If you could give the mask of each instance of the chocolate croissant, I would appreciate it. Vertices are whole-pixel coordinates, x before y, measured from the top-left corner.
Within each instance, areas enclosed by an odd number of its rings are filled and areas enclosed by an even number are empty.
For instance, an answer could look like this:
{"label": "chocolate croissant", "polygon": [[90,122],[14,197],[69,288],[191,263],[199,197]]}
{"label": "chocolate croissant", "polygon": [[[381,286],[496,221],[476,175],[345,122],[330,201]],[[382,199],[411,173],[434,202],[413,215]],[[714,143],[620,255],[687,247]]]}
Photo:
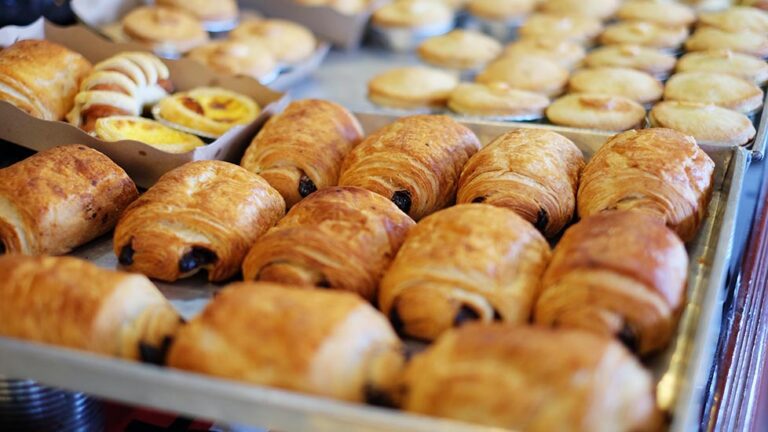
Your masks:
{"label": "chocolate croissant", "polygon": [[243,263],[243,273],[245,280],[257,280],[351,291],[371,300],[375,298],[378,282],[400,247],[408,231],[414,224],[413,220],[401,211],[389,200],[362,188],[348,187],[331,187],[316,192],[292,208],[278,224],[254,244]]}
{"label": "chocolate croissant", "polygon": [[577,198],[578,214],[583,218],[605,210],[637,210],[658,215],[685,241],[693,240],[705,216],[712,190],[714,163],[698,146],[693,138],[671,129],[653,128],[623,132],[613,137],[594,155],[583,171]]}
{"label": "chocolate croissant", "polygon": [[606,336],[616,336],[631,350],[640,354],[645,354],[664,347],[672,337],[685,296],[688,258],[684,244],[657,216],[635,211],[607,211],[588,217],[568,229],[555,248],[552,260],[544,276],[541,293],[535,309],[535,323],[557,327],[578,328]]}
{"label": "chocolate croissant", "polygon": [[0,335],[67,347],[125,359],[161,363],[172,338],[182,323],[181,318],[156,287],[144,276],[103,269],[85,261],[69,257],[30,257],[19,255],[0,256]]}
{"label": "chocolate croissant", "polygon": [[128,208],[118,223],[114,235],[114,250],[122,267],[160,280],[171,281],[190,276],[202,269],[208,270],[209,281],[223,281],[235,275],[251,245],[284,215],[285,209],[283,198],[264,179],[236,165],[220,161],[199,161],[186,164],[163,175],[158,182]]}
{"label": "chocolate croissant", "polygon": [[511,209],[533,224],[547,237],[552,237],[559,233],[572,218],[575,210],[579,176],[584,164],[583,154],[573,142],[559,134],[545,130],[519,129],[501,135],[473,156],[464,167],[460,178],[457,199],[457,203],[484,203]]}
{"label": "chocolate croissant", "polygon": [[62,255],[83,244],[112,230],[121,214],[138,195],[135,184],[122,169],[101,153],[82,145],[66,145],[41,152],[0,171],[0,253],[18,253],[30,255]]}
{"label": "chocolate croissant", "polygon": [[424,352],[414,357],[408,365],[402,379],[402,408],[415,413],[443,417],[505,429],[535,432],[566,431],[584,432],[655,431],[661,426],[661,417],[655,406],[653,377],[624,347],[610,339],[575,330],[552,330],[543,328],[497,324],[471,324],[447,332]]}
{"label": "chocolate croissant", "polygon": [[426,340],[432,340],[448,329],[472,320],[487,322],[496,320],[518,324],[528,323],[541,278],[550,256],[550,246],[532,225],[510,210],[483,204],[463,204],[440,211],[422,220],[410,232],[380,285],[379,306],[383,313],[390,317],[397,330],[407,335]]}
{"label": "chocolate croissant", "polygon": [[152,54],[143,52],[122,52],[95,65],[92,72],[82,82],[73,108],[67,115],[68,122],[90,133],[94,129],[96,120],[100,118],[121,115],[137,116],[141,114],[144,106],[153,104],[169,94],[173,89],[167,66],[158,58]]}
{"label": "chocolate croissant", "polygon": [[222,290],[198,317],[182,328],[171,347],[168,358],[169,366],[196,372],[351,401],[375,399],[390,392],[403,363],[401,343],[385,318],[362,299],[351,293],[328,291],[308,291],[267,283],[237,283]]}
{"label": "chocolate croissant", "polygon": [[263,177],[280,192],[289,208],[311,193],[322,188],[337,185],[342,162],[351,149],[359,143],[363,136],[362,128],[357,119],[343,107],[332,102],[322,100],[308,99],[291,103],[283,113],[271,118],[248,147],[242,161],[241,166]]}
{"label": "chocolate croissant", "polygon": [[339,184],[343,186],[356,186],[365,188],[392,200],[401,210],[417,220],[451,204],[454,199],[461,169],[466,162],[480,147],[480,142],[473,132],[449,117],[438,115],[419,115],[402,118],[370,135],[348,155],[343,164]]}

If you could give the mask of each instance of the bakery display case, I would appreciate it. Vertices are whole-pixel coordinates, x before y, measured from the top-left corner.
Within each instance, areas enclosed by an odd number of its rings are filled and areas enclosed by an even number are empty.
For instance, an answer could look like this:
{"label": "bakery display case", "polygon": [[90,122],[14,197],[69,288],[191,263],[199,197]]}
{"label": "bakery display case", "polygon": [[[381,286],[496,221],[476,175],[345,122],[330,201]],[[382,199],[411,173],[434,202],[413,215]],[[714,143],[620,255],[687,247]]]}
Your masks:
{"label": "bakery display case", "polygon": [[[767,395],[765,302],[766,184],[762,160],[768,140],[766,103],[768,11],[727,1],[565,0],[472,0],[161,2],[72,0],[78,23],[64,28],[45,22],[0,28],[0,353],[0,430],[48,429],[64,411],[98,429],[107,424],[100,399],[231,425],[279,430],[377,431],[592,430],[760,430],[759,407]],[[37,417],[28,407],[40,398]]]}

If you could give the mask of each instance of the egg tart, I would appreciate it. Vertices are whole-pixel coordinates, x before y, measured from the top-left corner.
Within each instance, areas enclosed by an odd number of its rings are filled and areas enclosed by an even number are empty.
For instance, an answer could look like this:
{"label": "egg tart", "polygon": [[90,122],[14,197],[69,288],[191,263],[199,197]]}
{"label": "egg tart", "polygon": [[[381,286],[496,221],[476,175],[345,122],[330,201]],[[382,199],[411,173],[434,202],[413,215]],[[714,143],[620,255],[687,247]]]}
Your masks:
{"label": "egg tart", "polygon": [[153,120],[132,116],[114,116],[101,118],[96,121],[94,132],[95,136],[101,140],[108,141],[135,140],[146,144],[168,153],[186,153],[205,144],[201,139],[193,135],[173,129]]}

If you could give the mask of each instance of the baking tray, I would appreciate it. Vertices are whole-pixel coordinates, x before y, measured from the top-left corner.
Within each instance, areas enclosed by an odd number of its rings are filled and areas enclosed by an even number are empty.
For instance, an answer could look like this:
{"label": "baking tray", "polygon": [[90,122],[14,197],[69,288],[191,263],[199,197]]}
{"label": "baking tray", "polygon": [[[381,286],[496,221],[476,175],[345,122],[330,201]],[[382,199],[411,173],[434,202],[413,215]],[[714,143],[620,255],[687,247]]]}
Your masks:
{"label": "baking tray", "polygon": [[[246,424],[286,431],[316,430],[321,431],[490,431],[495,429],[403,413],[399,411],[347,403],[148,365],[132,363],[75,351],[0,337],[0,375],[34,379],[46,384],[84,392],[109,399],[226,422]],[[707,151],[716,164],[713,196],[705,220],[697,239],[687,245],[690,256],[688,298],[675,338],[667,350],[646,362],[657,379],[657,397],[660,407],[671,414],[671,431],[696,430],[702,412],[703,396],[708,374],[714,360],[714,351],[721,323],[722,304],[726,295],[725,282],[730,265],[736,216],[749,154],[745,149],[720,148]],[[523,123],[464,122],[485,143],[502,133],[515,128],[541,128],[556,131],[572,139],[589,158],[612,134]],[[172,284],[156,283],[184,317],[190,318],[201,310],[220,286],[207,283],[202,275]],[[115,268],[117,263],[112,251],[110,236],[97,240],[75,251],[74,255],[108,268]],[[397,116],[361,113],[357,115],[367,133],[393,121]]]}

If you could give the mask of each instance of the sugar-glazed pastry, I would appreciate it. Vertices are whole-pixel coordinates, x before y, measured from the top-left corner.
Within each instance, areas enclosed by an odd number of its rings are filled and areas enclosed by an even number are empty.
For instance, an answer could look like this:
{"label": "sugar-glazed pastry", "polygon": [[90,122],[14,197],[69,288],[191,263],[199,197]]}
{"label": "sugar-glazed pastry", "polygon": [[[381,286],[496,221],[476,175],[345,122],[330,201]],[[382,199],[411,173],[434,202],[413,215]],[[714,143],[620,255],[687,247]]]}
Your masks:
{"label": "sugar-glazed pastry", "polygon": [[634,44],[659,49],[674,50],[680,47],[688,36],[688,30],[686,26],[676,27],[666,27],[649,22],[637,21],[627,21],[614,24],[607,27],[600,37],[600,42],[605,45],[622,44]]}
{"label": "sugar-glazed pastry", "polygon": [[536,93],[512,88],[501,82],[494,82],[489,84],[467,83],[459,84],[452,93],[448,102],[448,106],[452,111],[469,116],[476,116],[518,121],[538,119],[544,117],[544,111],[549,104],[549,100],[546,96]]}
{"label": "sugar-glazed pastry", "polygon": [[425,340],[433,340],[446,330],[476,320],[488,323],[496,320],[517,324],[526,324],[529,320],[542,276],[550,257],[550,247],[542,236],[532,225],[510,210],[483,204],[462,204],[435,213],[423,219],[413,228],[381,282],[378,304],[383,313],[389,317],[398,331],[406,335]]}
{"label": "sugar-glazed pastry", "polygon": [[220,161],[198,161],[186,164],[167,173],[124,212],[115,230],[113,245],[120,264],[125,268],[164,281],[172,281],[192,275],[202,269],[207,270],[209,281],[224,281],[239,272],[242,261],[252,244],[285,214],[285,206],[282,197],[262,178],[236,165]]}
{"label": "sugar-glazed pastry", "polygon": [[726,49],[762,58],[768,57],[768,37],[764,34],[745,31],[737,32],[730,32],[711,27],[703,27],[696,30],[690,38],[685,43],[685,47],[687,51],[700,51]]}
{"label": "sugar-glazed pastry", "polygon": [[128,13],[122,20],[122,28],[125,35],[136,41],[148,44],[155,50],[165,51],[169,50],[178,53],[184,53],[208,41],[208,34],[199,20],[193,15],[181,9],[162,6],[141,6]]}
{"label": "sugar-glazed pastry", "polygon": [[256,119],[260,111],[258,104],[246,96],[223,88],[213,87],[200,87],[184,92],[180,92],[161,100],[155,109],[156,118],[178,128],[210,138],[218,138],[232,128],[236,126],[249,124]]}
{"label": "sugar-glazed pastry", "polygon": [[81,55],[55,43],[43,40],[21,40],[0,51],[0,100],[10,103],[30,115],[45,120],[61,120],[71,108],[81,81],[91,69],[91,63]]}
{"label": "sugar-glazed pastry", "polygon": [[345,157],[363,138],[362,128],[357,119],[343,107],[330,101],[307,99],[293,102],[280,114],[272,117],[253,140],[247,150],[241,162],[241,166],[261,176],[280,192],[289,208],[316,190],[337,185],[342,163]]}
{"label": "sugar-glazed pastry", "polygon": [[537,13],[528,18],[518,32],[522,38],[541,38],[564,39],[571,40],[582,43],[589,43],[602,32],[603,26],[600,20],[584,16],[545,14],[539,14]]}
{"label": "sugar-glazed pastry", "polygon": [[586,54],[585,48],[579,43],[566,39],[547,38],[543,37],[527,38],[517,40],[507,45],[502,54],[503,57],[514,57],[541,56],[546,57],[557,62],[562,66],[568,69],[576,67],[584,58]]}
{"label": "sugar-glazed pastry", "polygon": [[461,170],[465,163],[480,147],[480,142],[473,132],[450,117],[437,115],[420,115],[401,118],[370,135],[348,155],[343,164],[339,184],[345,186],[356,186],[368,189],[392,200],[401,210],[417,220],[447,206],[454,200]]}
{"label": "sugar-glazed pastry", "polygon": [[748,55],[732,51],[727,50],[717,50],[693,52],[686,54],[680,58],[676,66],[677,72],[688,72],[692,71],[703,72],[710,72],[731,74],[752,82],[759,86],[763,86],[768,80],[768,63],[761,59]]}
{"label": "sugar-glazed pastry", "polygon": [[576,194],[581,170],[584,165],[583,154],[573,142],[561,135],[550,131],[531,129],[519,129],[501,135],[470,158],[461,173],[456,203],[484,203],[511,209],[532,224],[547,237],[554,237],[572,220],[576,203]]}
{"label": "sugar-glazed pastry", "polygon": [[173,89],[167,66],[158,58],[151,53],[139,52],[122,52],[96,64],[91,72],[82,82],[73,107],[67,115],[68,122],[89,132],[93,131],[96,121],[101,118],[119,115],[137,116],[141,114],[144,106],[153,104],[169,94]]}
{"label": "sugar-glazed pastry", "polygon": [[643,104],[655,102],[662,97],[664,86],[659,80],[644,72],[633,69],[620,67],[597,67],[599,68],[584,69],[574,72],[571,76],[568,86],[570,92],[579,93],[602,93],[623,96]]}
{"label": "sugar-glazed pastry", "polygon": [[717,28],[729,32],[741,32],[746,31],[764,34],[768,33],[768,12],[753,7],[739,6],[733,6],[723,10],[703,13],[699,16],[699,25]]}
{"label": "sugar-glazed pastry", "polygon": [[406,235],[415,222],[387,199],[365,189],[353,187],[329,187],[316,192],[293,207],[277,225],[254,244],[243,263],[244,279],[350,291],[370,301],[375,299],[379,281],[400,247]]}
{"label": "sugar-glazed pastry", "polygon": [[664,93],[664,99],[682,101],[709,103],[717,105],[744,113],[751,113],[760,108],[763,102],[764,92],[753,83],[732,75],[708,72],[684,72],[673,75],[667,83]]}
{"label": "sugar-glazed pastry", "polygon": [[277,19],[252,19],[241,22],[230,34],[230,38],[237,40],[247,40],[256,38],[265,44],[279,62],[294,64],[301,62],[312,56],[318,43],[315,37],[309,29],[295,22]]}
{"label": "sugar-glazed pastry", "polygon": [[696,20],[696,14],[691,8],[681,3],[662,0],[631,0],[623,3],[617,13],[617,18],[623,21],[639,21],[652,22],[661,25],[671,27],[686,27],[692,25]]}
{"label": "sugar-glazed pastry", "polygon": [[264,283],[238,283],[223,289],[200,314],[180,330],[169,352],[168,363],[171,367],[257,384],[276,387],[349,401],[361,402],[373,396],[387,394],[395,382],[404,362],[401,343],[385,318],[371,306],[354,294],[342,292],[297,290],[291,287]]}
{"label": "sugar-glazed pastry", "polygon": [[478,32],[463,30],[455,30],[447,34],[433,37],[420,44],[418,48],[418,55],[426,62],[439,67],[458,69],[470,69],[479,68],[495,58],[501,53],[502,47],[500,43],[493,38]]}
{"label": "sugar-glazed pastry", "polygon": [[674,129],[692,137],[701,145],[715,145],[732,146],[745,145],[754,138],[756,131],[752,121],[744,114],[714,105],[696,102],[665,101],[654,105],[649,114],[649,120],[652,127],[660,127]]}
{"label": "sugar-glazed pastry", "polygon": [[548,120],[554,124],[565,126],[613,131],[622,131],[642,126],[646,111],[641,104],[623,96],[594,93],[572,94],[563,96],[556,100],[547,108],[546,113]]}
{"label": "sugar-glazed pastry", "polygon": [[652,128],[629,131],[616,135],[600,148],[583,170],[577,200],[579,217],[583,218],[608,210],[627,210],[640,211],[661,217],[684,241],[693,240],[705,216],[711,195],[713,182],[714,162],[698,146],[693,138],[671,129]]}
{"label": "sugar-glazed pastry", "polygon": [[30,257],[18,255],[7,255],[0,258],[0,335],[81,350],[131,360],[141,360],[153,363],[162,363],[168,346],[183,321],[159,290],[144,276],[104,269],[85,261],[70,257]]}
{"label": "sugar-glazed pastry", "polygon": [[509,87],[540,93],[549,97],[559,95],[563,90],[567,82],[569,74],[568,70],[555,61],[545,57],[533,55],[526,56],[504,57],[488,65],[476,78],[476,82],[487,84],[498,82],[506,83]]}
{"label": "sugar-glazed pastry", "polygon": [[458,84],[458,79],[454,74],[436,69],[420,66],[409,66],[392,69],[375,76],[368,82],[368,98],[376,104],[387,107],[399,108],[438,107],[444,106],[453,90]]}
{"label": "sugar-glazed pastry", "polygon": [[159,122],[141,117],[133,116],[113,116],[97,119],[93,133],[96,137],[104,141],[114,142],[124,140],[132,140],[141,142],[168,153],[186,153],[204,145],[203,141],[197,136],[168,127]]}
{"label": "sugar-glazed pastry", "polygon": [[534,10],[537,0],[471,0],[467,2],[467,10],[472,16],[483,19],[493,21],[503,21],[507,22],[518,21],[524,18]]}
{"label": "sugar-glazed pastry", "polygon": [[135,185],[125,172],[108,158],[97,151],[81,145],[67,145],[46,150],[8,167],[0,170],[0,254],[13,253],[32,255],[61,255],[112,230],[122,212],[138,195]]}
{"label": "sugar-glazed pastry", "polygon": [[238,40],[221,40],[213,41],[192,50],[188,53],[188,58],[206,65],[216,72],[227,75],[237,75],[248,76],[261,81],[269,81],[277,71],[277,63],[272,51],[260,38],[249,38]]}
{"label": "sugar-glazed pastry", "polygon": [[172,8],[181,9],[193,15],[202,21],[229,21],[237,19],[238,13],[238,6],[236,0],[219,0],[215,1],[205,0],[155,0],[155,4]]}
{"label": "sugar-glazed pastry", "polygon": [[662,424],[653,395],[655,388],[653,377],[621,344],[610,339],[575,330],[551,330],[546,328],[497,324],[469,324],[458,329],[448,331],[424,352],[414,357],[408,364],[401,382],[401,405],[404,410],[426,415],[443,417],[500,428],[533,432],[567,431],[582,432],[657,431]]}
{"label": "sugar-glazed pastry", "polygon": [[568,15],[585,16],[602,20],[612,17],[617,12],[622,0],[548,0],[539,3],[539,10],[545,13]]}
{"label": "sugar-glazed pastry", "polygon": [[615,336],[632,351],[644,355],[665,347],[674,334],[685,296],[688,261],[685,245],[664,223],[658,216],[638,211],[608,211],[591,215],[568,229],[555,248],[551,262],[544,276],[542,290],[535,309],[535,323],[560,328],[575,328],[610,337]]}
{"label": "sugar-glazed pastry", "polygon": [[584,65],[589,68],[606,67],[615,67],[630,68],[642,71],[647,73],[658,79],[666,79],[675,67],[677,61],[676,57],[672,55],[659,50],[639,45],[627,44],[619,44],[617,45],[609,45],[597,48],[591,51],[584,60]]}

